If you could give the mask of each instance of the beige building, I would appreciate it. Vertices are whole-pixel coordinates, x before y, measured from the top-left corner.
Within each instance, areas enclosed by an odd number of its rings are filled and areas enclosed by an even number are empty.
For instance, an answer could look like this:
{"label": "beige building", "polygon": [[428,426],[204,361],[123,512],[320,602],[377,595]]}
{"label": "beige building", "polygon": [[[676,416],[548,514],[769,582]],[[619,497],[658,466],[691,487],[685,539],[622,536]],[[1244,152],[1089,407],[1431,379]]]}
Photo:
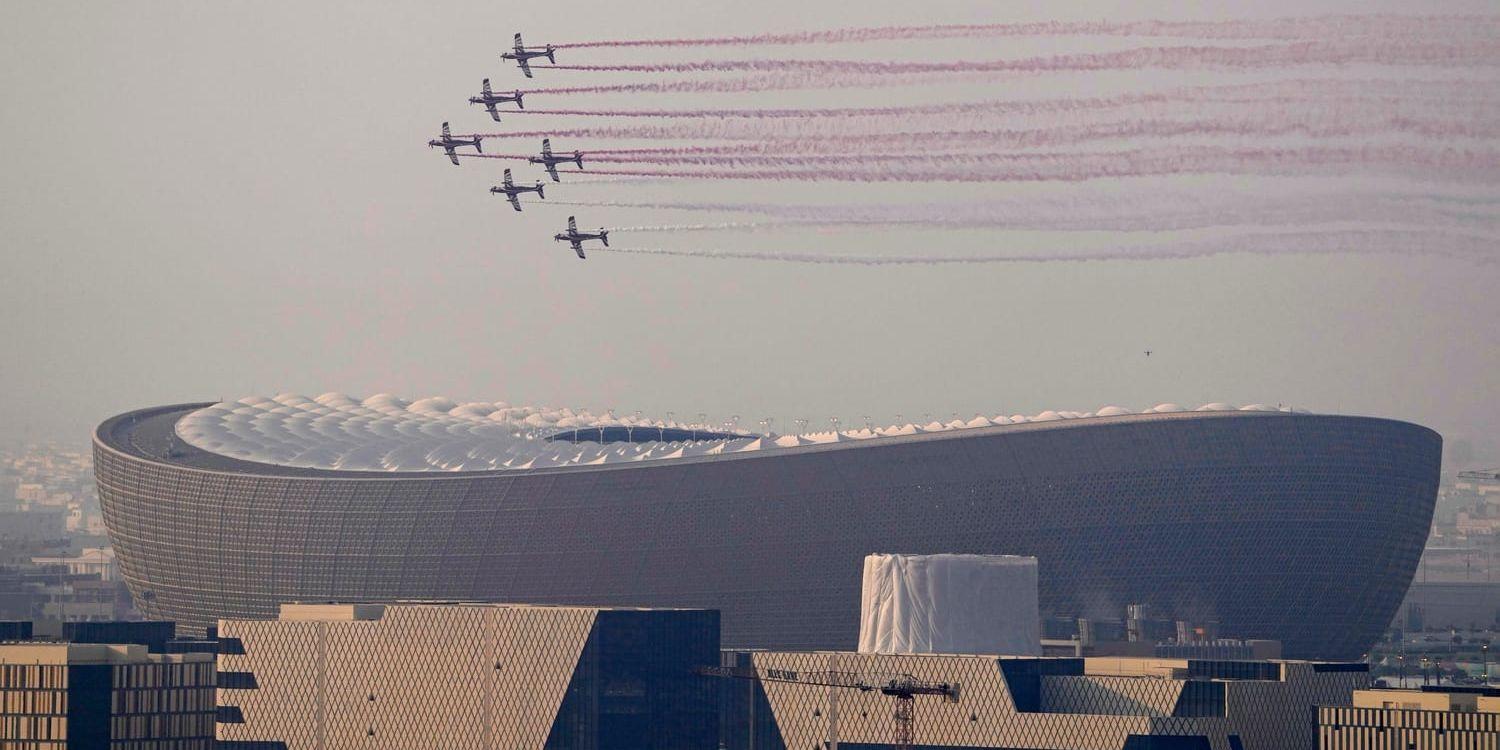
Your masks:
{"label": "beige building", "polygon": [[719,614],[714,610],[608,608],[449,603],[283,605],[277,621],[221,620],[219,747],[225,749],[360,750],[593,750],[712,749],[717,742],[717,684],[694,674],[694,667],[718,662]]}
{"label": "beige building", "polygon": [[144,646],[89,644],[12,642],[0,644],[0,748],[20,750],[211,750],[214,739],[215,705],[213,656],[203,654],[161,655],[149,654]]}
{"label": "beige building", "polygon": [[1320,750],[1500,750],[1500,688],[1439,686],[1420,689],[1385,689],[1356,691],[1350,705],[1319,707],[1317,717]]}
{"label": "beige building", "polygon": [[745,652],[725,652],[730,666],[751,667],[766,678],[739,689],[724,721],[725,748],[887,748],[899,731],[894,698],[880,692],[818,686],[818,675],[868,676],[872,684],[882,684],[892,675],[909,675],[924,682],[957,684],[957,702],[920,695],[913,700],[910,728],[914,746],[956,748],[1023,748],[1045,750],[1315,750],[1318,739],[1311,722],[1314,705],[1348,701],[1351,693],[1369,683],[1366,664],[1289,661],[1245,661],[1117,657],[1095,658],[1039,658],[953,655],[893,655],[840,652]]}

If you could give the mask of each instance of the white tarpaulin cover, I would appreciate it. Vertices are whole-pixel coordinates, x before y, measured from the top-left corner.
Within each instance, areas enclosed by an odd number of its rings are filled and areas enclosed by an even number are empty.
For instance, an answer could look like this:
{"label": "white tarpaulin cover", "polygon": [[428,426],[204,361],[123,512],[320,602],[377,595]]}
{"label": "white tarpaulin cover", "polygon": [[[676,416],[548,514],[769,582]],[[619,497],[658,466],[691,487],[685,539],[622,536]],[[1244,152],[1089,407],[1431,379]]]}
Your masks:
{"label": "white tarpaulin cover", "polygon": [[915,555],[870,554],[864,562],[859,653],[907,654],[914,653],[941,653],[1041,656],[1037,561],[1036,557],[962,554]]}

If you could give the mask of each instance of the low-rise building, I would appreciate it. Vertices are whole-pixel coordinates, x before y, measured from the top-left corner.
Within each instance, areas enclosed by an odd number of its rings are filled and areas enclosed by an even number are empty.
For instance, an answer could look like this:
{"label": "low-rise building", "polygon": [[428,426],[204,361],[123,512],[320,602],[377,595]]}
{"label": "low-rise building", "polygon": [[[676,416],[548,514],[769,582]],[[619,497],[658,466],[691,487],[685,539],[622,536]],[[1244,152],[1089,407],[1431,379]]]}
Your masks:
{"label": "low-rise building", "polygon": [[1349,704],[1320,706],[1316,715],[1320,750],[1449,750],[1455,748],[1466,750],[1500,750],[1500,687],[1427,686],[1420,689],[1377,689],[1356,691]]}
{"label": "low-rise building", "polygon": [[[903,732],[894,698],[879,689],[892,678],[909,676],[927,683],[954,685],[957,701],[916,696],[907,728],[913,746],[940,748],[1027,748],[1037,750],[1314,750],[1318,740],[1311,721],[1315,705],[1347,701],[1354,691],[1369,684],[1368,667],[1362,663],[1172,659],[1124,657],[1090,658],[1008,657],[965,655],[745,651],[724,653],[725,666],[754,669],[762,678],[727,687],[721,746],[729,750],[839,747],[845,750],[887,747]],[[828,674],[843,680],[864,679],[871,691],[820,685]]]}
{"label": "low-rise building", "polygon": [[211,750],[214,742],[215,697],[213,656],[206,655],[155,655],[138,645],[15,642],[0,644],[0,747],[39,750]]}

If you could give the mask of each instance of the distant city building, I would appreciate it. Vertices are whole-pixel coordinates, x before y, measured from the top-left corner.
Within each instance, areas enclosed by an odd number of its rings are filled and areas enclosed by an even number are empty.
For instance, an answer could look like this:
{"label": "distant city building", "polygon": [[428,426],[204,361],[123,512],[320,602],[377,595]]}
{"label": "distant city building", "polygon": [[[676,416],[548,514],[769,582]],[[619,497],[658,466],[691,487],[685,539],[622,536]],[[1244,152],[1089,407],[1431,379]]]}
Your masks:
{"label": "distant city building", "polygon": [[65,567],[69,574],[76,575],[94,576],[103,581],[113,581],[118,579],[118,571],[113,548],[86,548],[77,555],[62,557],[32,557],[32,563],[38,565],[59,565]]}
{"label": "distant city building", "polygon": [[[726,644],[780,649],[853,648],[858,633],[859,561],[870,552],[1016,554],[1039,560],[1039,605],[1044,618],[1076,618],[1138,602],[1156,619],[1217,623],[1216,638],[1281,640],[1289,657],[1358,658],[1382,634],[1409,584],[1430,526],[1442,443],[1432,430],[1399,421],[1214,404],[1190,412],[1168,404],[1137,414],[1111,407],[1095,413],[1049,412],[801,435],[737,435],[664,423],[503,405],[329,395],[148,408],[106,420],[94,433],[99,495],[124,576],[144,614],[196,632],[221,619],[267,619],[283,600],[442,598],[715,608],[723,611]],[[588,443],[590,432],[624,442]]]}
{"label": "distant city building", "polygon": [[211,750],[214,744],[215,696],[215,670],[211,655],[152,655],[141,645],[117,645],[50,643],[4,643],[0,645],[0,747],[31,750]]}
{"label": "distant city building", "polygon": [[0,540],[32,541],[53,540],[61,538],[65,535],[65,513],[56,509],[30,511],[10,510],[0,510]]}
{"label": "distant city building", "polygon": [[15,499],[23,503],[31,503],[42,504],[46,502],[49,497],[43,484],[35,483],[20,483],[15,491]]}
{"label": "distant city building", "polygon": [[1500,582],[1419,582],[1412,584],[1399,610],[1394,626],[1403,630],[1414,631],[1484,630],[1500,628]]}
{"label": "distant city building", "polygon": [[1444,687],[1413,689],[1359,690],[1352,696],[1352,704],[1319,706],[1316,715],[1320,750],[1493,750],[1500,747],[1500,689],[1485,687]]}
{"label": "distant city building", "polygon": [[719,616],[713,611],[472,604],[284,604],[279,621],[223,621],[220,631],[218,740],[221,750],[311,750],[440,748],[641,750],[714,747],[718,737],[717,685],[695,674],[693,668],[717,663]]}
{"label": "distant city building", "polygon": [[957,685],[957,702],[930,696],[915,696],[910,730],[914,748],[1025,748],[1035,750],[1315,750],[1318,736],[1311,721],[1314,705],[1347,702],[1354,691],[1369,684],[1366,664],[1352,663],[1126,658],[1037,658],[952,655],[891,655],[842,652],[725,652],[725,665],[752,668],[767,680],[726,679],[721,747],[731,750],[795,750],[836,746],[846,750],[890,747],[899,730],[895,698],[881,692],[818,686],[819,681],[861,679],[877,687],[903,674],[927,683]]}

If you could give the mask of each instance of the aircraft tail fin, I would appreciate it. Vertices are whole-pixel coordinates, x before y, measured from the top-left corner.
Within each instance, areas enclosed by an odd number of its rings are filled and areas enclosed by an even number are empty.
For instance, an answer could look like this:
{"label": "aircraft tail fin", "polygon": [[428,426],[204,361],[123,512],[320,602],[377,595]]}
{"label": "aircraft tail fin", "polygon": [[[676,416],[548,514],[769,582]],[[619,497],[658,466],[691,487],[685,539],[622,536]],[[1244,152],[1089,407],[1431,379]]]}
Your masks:
{"label": "aircraft tail fin", "polygon": [[524,105],[522,101],[522,92],[518,90],[515,93],[515,101],[519,109],[524,109]]}
{"label": "aircraft tail fin", "polygon": [[578,168],[578,169],[582,170],[584,168],[582,159],[581,152],[575,150],[575,155],[574,160]]}
{"label": "aircraft tail fin", "polygon": [[539,182],[536,185],[536,191],[539,199],[545,199],[544,191],[544,187],[543,183]]}
{"label": "aircraft tail fin", "polygon": [[550,46],[546,49],[546,56],[550,63],[555,64],[555,59],[554,54],[555,50]]}
{"label": "aircraft tail fin", "polygon": [[608,232],[601,228],[600,234],[600,238],[604,246],[607,247],[609,246],[608,236]]}
{"label": "aircraft tail fin", "polygon": [[477,153],[482,153],[481,140],[477,135],[474,139],[474,146]]}

